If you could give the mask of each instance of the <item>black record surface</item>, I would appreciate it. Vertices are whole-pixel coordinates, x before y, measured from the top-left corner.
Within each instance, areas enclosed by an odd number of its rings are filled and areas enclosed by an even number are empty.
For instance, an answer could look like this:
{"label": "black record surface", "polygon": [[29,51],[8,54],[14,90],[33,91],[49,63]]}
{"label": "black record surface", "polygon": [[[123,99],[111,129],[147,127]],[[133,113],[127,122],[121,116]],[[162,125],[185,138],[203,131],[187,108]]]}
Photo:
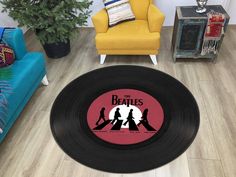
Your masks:
{"label": "black record surface", "polygon": [[[114,66],[95,70],[79,77],[66,86],[58,96],[55,101],[52,108],[50,121],[52,133],[56,141],[66,154],[75,160],[87,166],[100,170],[118,173],[128,173],[144,171],[159,167],[173,160],[183,153],[190,145],[196,136],[199,126],[199,112],[197,104],[193,96],[184,85],[172,77],[162,72],[150,68],[135,66]],[[100,139],[88,128],[87,117],[88,108],[94,100],[102,94],[115,89],[136,89],[149,94],[159,101],[163,109],[164,115],[164,122],[159,132],[149,139],[139,143],[127,145],[121,145],[109,143]]]}

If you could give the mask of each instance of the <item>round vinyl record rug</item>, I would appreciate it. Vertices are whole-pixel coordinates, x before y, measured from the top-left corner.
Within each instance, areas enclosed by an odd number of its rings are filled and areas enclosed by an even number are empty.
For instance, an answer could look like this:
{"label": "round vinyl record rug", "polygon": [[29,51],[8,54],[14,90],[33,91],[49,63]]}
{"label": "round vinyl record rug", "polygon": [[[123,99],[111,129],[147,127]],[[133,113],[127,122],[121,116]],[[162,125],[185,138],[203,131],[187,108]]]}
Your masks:
{"label": "round vinyl record rug", "polygon": [[190,145],[196,136],[199,126],[199,112],[197,104],[193,96],[184,85],[172,77],[162,72],[144,67],[132,66],[113,66],[95,70],[81,76],[73,81],[63,89],[56,99],[52,108],[50,121],[52,133],[56,141],[66,154],[75,160],[87,166],[100,170],[118,173],[128,173],[144,171],[159,167],[173,160],[183,153]]}

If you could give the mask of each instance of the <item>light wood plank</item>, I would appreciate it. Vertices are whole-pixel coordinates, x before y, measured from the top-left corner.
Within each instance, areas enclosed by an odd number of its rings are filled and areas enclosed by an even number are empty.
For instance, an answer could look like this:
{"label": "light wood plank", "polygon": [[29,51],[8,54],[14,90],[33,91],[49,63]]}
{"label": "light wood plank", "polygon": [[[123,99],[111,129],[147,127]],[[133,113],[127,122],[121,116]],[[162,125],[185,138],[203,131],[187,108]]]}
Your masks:
{"label": "light wood plank", "polygon": [[155,177],[155,170],[151,170],[147,171],[138,173],[127,174],[123,174],[123,177]]}
{"label": "light wood plank", "polygon": [[223,171],[220,161],[208,160],[194,159],[190,159],[189,161],[189,165],[191,177],[225,177]]}
{"label": "light wood plank", "polygon": [[188,163],[187,156],[185,152],[184,154],[179,157],[170,163],[166,165],[155,170],[156,172],[156,177],[183,177],[181,176],[186,177],[190,177]]}
{"label": "light wood plank", "polygon": [[203,82],[202,82],[200,87],[202,93],[204,97],[205,105],[207,105],[207,112],[212,128],[217,149],[218,149],[219,155],[222,162],[224,173],[225,173],[227,177],[235,177],[236,175],[236,170],[235,166],[236,162],[236,147],[235,149],[236,142],[235,137],[234,137],[236,133],[236,125],[235,120],[231,120],[234,119],[227,113],[231,112],[230,110],[235,107],[235,105],[227,104],[227,101],[224,99],[231,99],[230,94],[226,94],[229,96],[225,97],[224,97],[226,93],[225,91],[219,91],[223,89],[219,89],[221,86],[215,83]]}

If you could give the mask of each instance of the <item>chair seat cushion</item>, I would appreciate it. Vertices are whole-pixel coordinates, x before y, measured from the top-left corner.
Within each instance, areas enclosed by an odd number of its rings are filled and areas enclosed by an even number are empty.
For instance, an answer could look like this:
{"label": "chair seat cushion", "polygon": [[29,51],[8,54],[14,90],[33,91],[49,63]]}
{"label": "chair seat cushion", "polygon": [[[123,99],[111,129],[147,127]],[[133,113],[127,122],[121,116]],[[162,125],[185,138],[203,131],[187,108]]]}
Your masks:
{"label": "chair seat cushion", "polygon": [[159,49],[160,45],[160,33],[156,32],[152,33],[149,30],[148,22],[145,20],[134,20],[136,21],[131,21],[123,23],[113,27],[109,28],[107,32],[105,33],[100,33],[96,35],[96,45],[97,49],[101,49],[102,50],[106,49],[115,50],[121,50],[125,49],[132,50],[142,49],[140,50],[147,49]]}

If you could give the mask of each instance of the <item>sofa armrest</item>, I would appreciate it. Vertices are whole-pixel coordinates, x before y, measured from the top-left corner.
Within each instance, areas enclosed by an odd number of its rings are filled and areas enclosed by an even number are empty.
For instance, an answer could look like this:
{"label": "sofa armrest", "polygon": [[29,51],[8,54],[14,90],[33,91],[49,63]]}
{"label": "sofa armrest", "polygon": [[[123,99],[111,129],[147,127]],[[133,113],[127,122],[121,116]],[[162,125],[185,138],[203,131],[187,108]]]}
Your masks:
{"label": "sofa armrest", "polygon": [[98,33],[103,33],[107,32],[108,28],[108,15],[105,9],[103,9],[100,11],[92,17],[92,20],[97,34]]}
{"label": "sofa armrest", "polygon": [[164,14],[154,5],[152,3],[149,7],[148,12],[148,20],[149,28],[150,32],[161,32],[161,29],[164,22],[165,18]]}
{"label": "sofa armrest", "polygon": [[3,36],[3,40],[14,50],[16,56],[16,60],[18,60],[22,59],[27,52],[26,46],[23,33],[21,29],[17,28],[15,29],[6,29]]}

